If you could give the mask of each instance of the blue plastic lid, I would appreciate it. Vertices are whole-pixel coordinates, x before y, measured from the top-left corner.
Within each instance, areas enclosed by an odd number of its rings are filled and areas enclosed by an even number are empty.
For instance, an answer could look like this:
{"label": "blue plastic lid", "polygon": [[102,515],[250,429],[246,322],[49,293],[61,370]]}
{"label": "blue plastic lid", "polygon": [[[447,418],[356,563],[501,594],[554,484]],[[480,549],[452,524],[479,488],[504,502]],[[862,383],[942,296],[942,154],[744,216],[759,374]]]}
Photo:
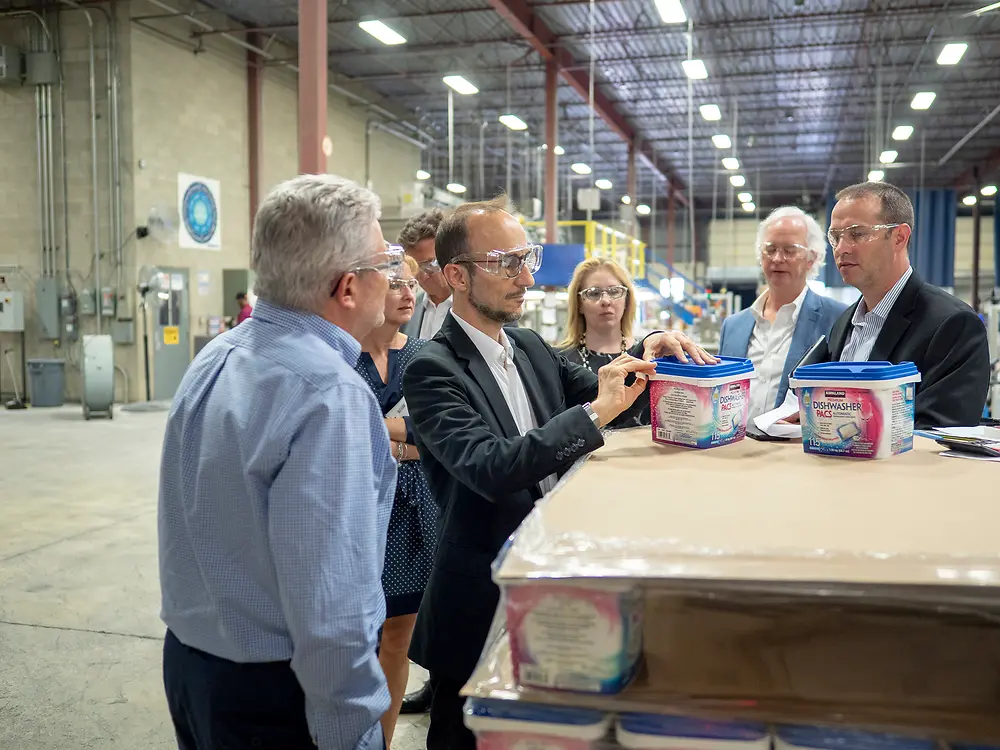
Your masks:
{"label": "blue plastic lid", "polygon": [[751,359],[721,356],[716,358],[721,361],[717,364],[698,365],[690,360],[686,363],[682,363],[675,357],[655,358],[656,374],[661,375],[672,375],[693,378],[710,378],[727,377],[732,375],[749,374],[753,372],[753,367]]}
{"label": "blue plastic lid", "polygon": [[833,729],[824,727],[802,726],[788,726],[777,727],[777,736],[787,743],[797,747],[814,748],[818,750],[935,750],[936,744],[933,740],[929,740],[848,729]]}
{"label": "blue plastic lid", "polygon": [[915,376],[920,374],[913,362],[903,362],[894,365],[888,362],[880,361],[872,362],[830,362],[799,366],[793,373],[792,378],[803,380],[883,381]]}
{"label": "blue plastic lid", "polygon": [[470,698],[466,702],[464,712],[471,716],[504,720],[561,724],[576,726],[589,726],[599,724],[605,720],[605,714],[600,711],[576,708],[553,707],[516,701]]}
{"label": "blue plastic lid", "polygon": [[702,720],[693,718],[640,713],[624,713],[619,716],[619,726],[630,733],[664,737],[679,737],[694,739],[752,741],[763,739],[767,734],[766,724],[751,722],[723,722]]}

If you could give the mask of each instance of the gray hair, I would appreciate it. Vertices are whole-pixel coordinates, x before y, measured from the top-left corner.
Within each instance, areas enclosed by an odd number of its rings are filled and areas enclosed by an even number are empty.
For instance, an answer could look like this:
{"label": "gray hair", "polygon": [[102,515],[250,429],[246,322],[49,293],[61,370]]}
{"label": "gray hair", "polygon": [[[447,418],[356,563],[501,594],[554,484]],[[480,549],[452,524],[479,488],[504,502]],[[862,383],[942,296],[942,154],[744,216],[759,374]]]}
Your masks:
{"label": "gray hair", "polygon": [[330,294],[331,284],[350,268],[362,262],[371,255],[370,238],[371,224],[380,217],[381,206],[378,196],[350,180],[334,175],[301,175],[276,186],[261,203],[254,221],[250,267],[256,272],[255,291],[258,297],[279,306],[315,313],[320,312]]}
{"label": "gray hair", "polygon": [[889,183],[879,181],[854,184],[842,189],[836,195],[836,200],[855,200],[873,196],[879,200],[880,206],[880,222],[887,224],[906,224],[912,231],[915,223],[915,216],[913,204],[906,192],[900,188]]}
{"label": "gray hair", "polygon": [[812,261],[808,274],[808,278],[813,279],[817,278],[825,262],[826,254],[826,236],[816,219],[795,206],[783,206],[774,210],[759,224],[756,239],[756,256],[759,264],[761,262],[763,241],[767,230],[771,225],[781,219],[791,218],[799,220],[806,227],[806,245],[810,250]]}

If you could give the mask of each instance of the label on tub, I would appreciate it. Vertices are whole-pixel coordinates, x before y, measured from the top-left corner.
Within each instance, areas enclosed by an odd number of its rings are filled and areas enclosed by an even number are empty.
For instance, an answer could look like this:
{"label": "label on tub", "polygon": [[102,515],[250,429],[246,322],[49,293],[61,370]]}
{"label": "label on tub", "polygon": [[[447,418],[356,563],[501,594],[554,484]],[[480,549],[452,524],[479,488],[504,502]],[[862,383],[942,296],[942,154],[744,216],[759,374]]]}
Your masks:
{"label": "label on tub", "polygon": [[807,452],[844,455],[872,459],[878,455],[884,432],[889,431],[890,453],[895,454],[911,450],[913,440],[914,398],[915,390],[913,384],[904,384],[885,392],[875,392],[865,389],[817,387],[801,389],[800,395],[805,421],[803,425],[803,441]]}
{"label": "label on tub", "polygon": [[654,436],[657,441],[701,448],[716,447],[742,439],[745,435],[747,416],[749,405],[749,380],[742,380],[708,388],[685,383],[662,381],[654,381],[651,385],[655,408]]}

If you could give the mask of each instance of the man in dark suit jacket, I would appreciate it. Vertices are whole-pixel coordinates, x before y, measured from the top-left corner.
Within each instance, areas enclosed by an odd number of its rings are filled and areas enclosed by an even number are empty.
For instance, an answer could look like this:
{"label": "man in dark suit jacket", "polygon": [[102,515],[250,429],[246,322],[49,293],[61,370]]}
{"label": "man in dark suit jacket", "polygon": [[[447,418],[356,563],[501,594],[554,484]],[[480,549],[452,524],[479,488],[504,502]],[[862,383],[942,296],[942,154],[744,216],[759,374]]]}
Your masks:
{"label": "man in dark suit jacket", "polygon": [[[530,272],[537,270],[541,248],[527,244],[524,230],[499,202],[465,204],[443,222],[436,237],[436,256],[453,291],[453,308],[439,332],[409,364],[404,375],[404,392],[427,480],[442,510],[436,559],[420,608],[410,651],[411,659],[433,672],[435,679],[427,744],[429,750],[472,750],[475,737],[463,726],[461,690],[477,663],[499,600],[499,592],[491,577],[491,565],[500,549],[535,504],[576,460],[604,444],[600,430],[643,395],[646,379],[640,375],[633,386],[624,386],[628,372],[649,373],[653,364],[624,354],[596,374],[561,357],[532,330],[507,327],[521,316],[525,290],[535,283]],[[689,354],[697,363],[715,360],[680,334],[658,333],[645,339],[645,357]]]}
{"label": "man in dark suit jacket", "polygon": [[913,206],[905,192],[885,182],[854,184],[838,193],[830,224],[829,237],[837,264],[845,281],[860,290],[863,298],[844,312],[833,327],[829,340],[831,361],[913,361],[922,375],[915,396],[915,426],[924,429],[942,426],[978,425],[988,393],[990,366],[986,328],[971,307],[939,288],[926,283],[909,266],[908,245],[914,221]]}

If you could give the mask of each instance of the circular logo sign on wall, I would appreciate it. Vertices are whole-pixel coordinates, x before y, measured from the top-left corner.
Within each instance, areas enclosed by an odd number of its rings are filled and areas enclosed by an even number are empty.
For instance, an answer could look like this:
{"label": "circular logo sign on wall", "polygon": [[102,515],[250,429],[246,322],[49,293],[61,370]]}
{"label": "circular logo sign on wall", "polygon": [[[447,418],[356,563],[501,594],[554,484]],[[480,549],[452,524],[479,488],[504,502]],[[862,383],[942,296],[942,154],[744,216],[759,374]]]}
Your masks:
{"label": "circular logo sign on wall", "polygon": [[208,187],[203,182],[194,182],[189,185],[184,194],[182,203],[183,213],[182,219],[187,231],[196,242],[203,243],[209,242],[215,233],[218,225],[218,212],[214,196]]}

